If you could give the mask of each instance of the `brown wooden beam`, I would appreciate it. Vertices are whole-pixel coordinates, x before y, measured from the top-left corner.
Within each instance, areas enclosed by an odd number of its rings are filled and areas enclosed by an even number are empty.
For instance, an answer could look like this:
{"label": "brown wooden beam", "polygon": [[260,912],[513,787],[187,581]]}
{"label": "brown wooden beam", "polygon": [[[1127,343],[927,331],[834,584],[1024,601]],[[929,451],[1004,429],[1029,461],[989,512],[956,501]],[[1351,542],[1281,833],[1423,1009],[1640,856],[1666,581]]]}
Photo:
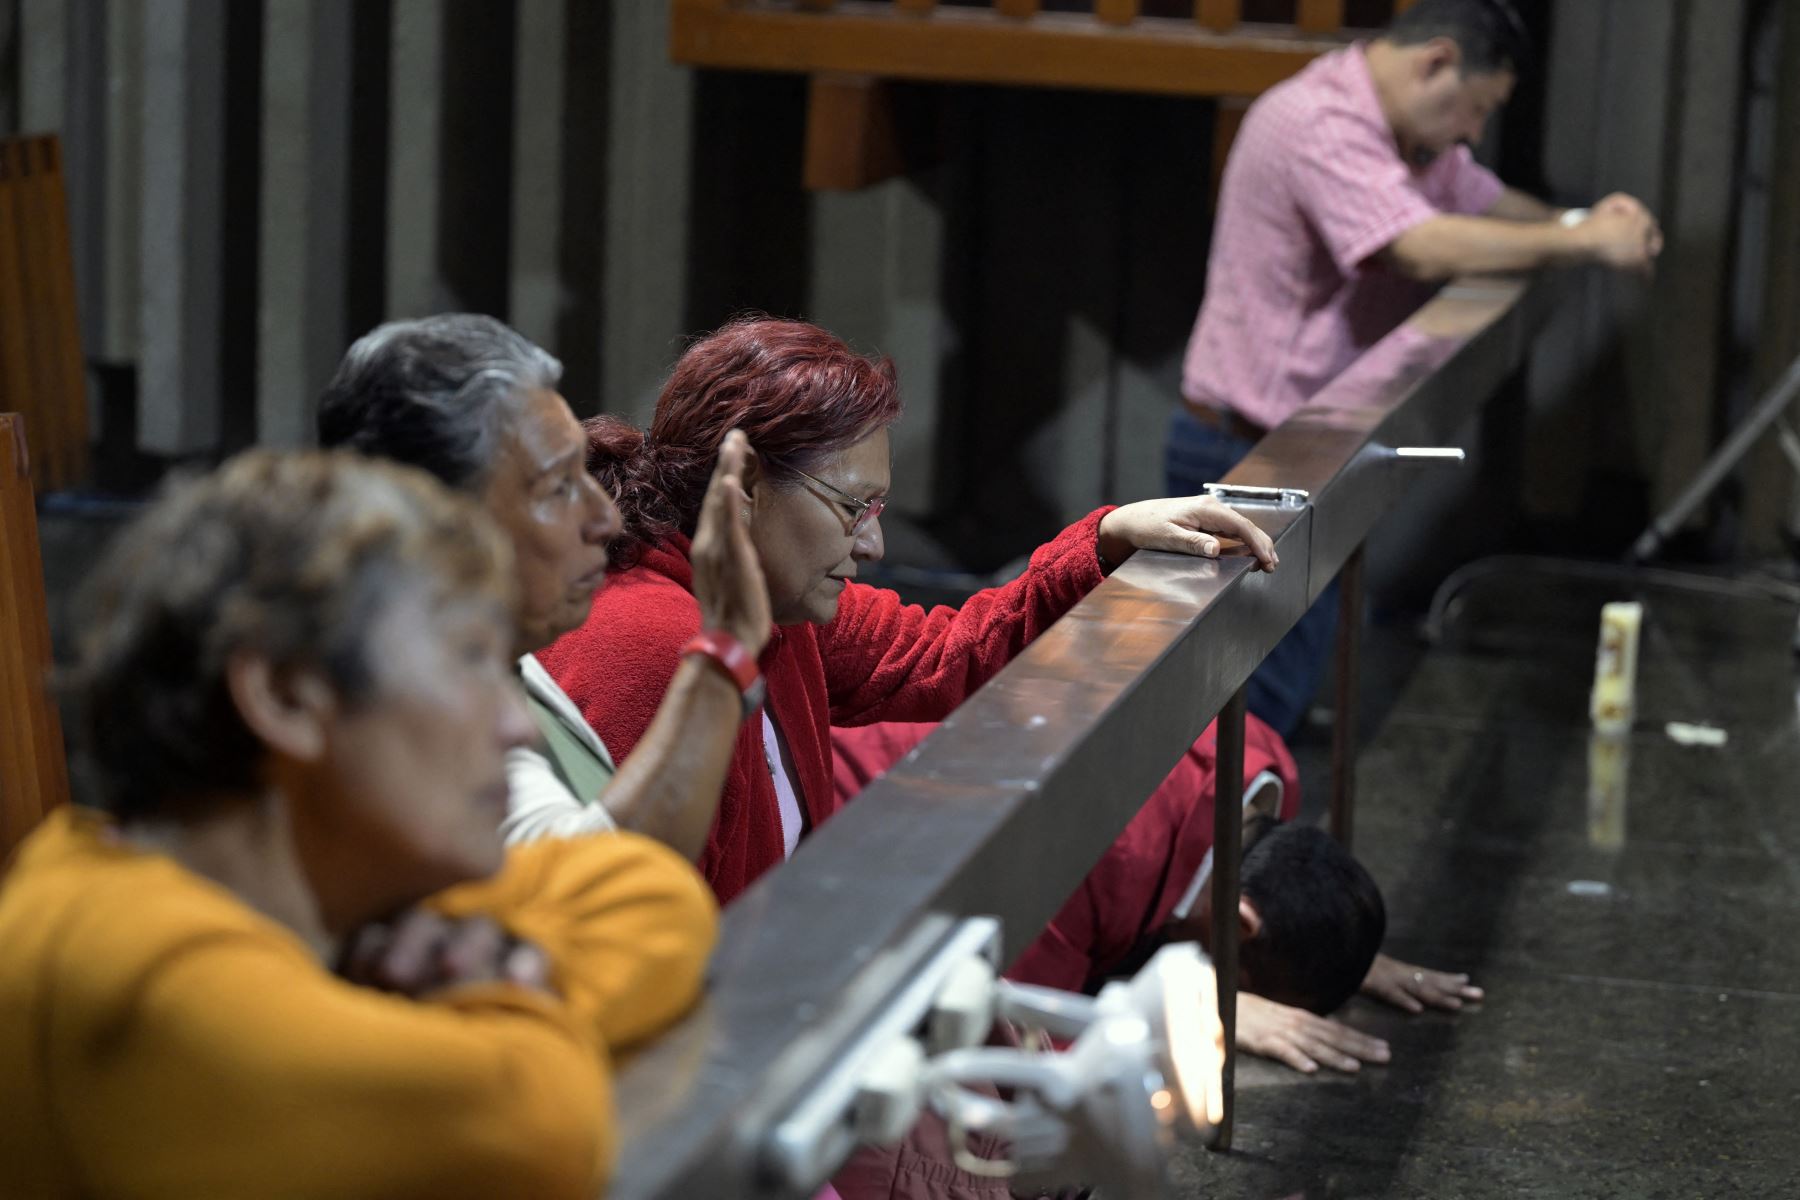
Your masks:
{"label": "brown wooden beam", "polygon": [[1224,37],[1195,25],[1151,30],[1144,21],[1120,28],[1089,20],[1043,18],[1022,30],[1016,22],[978,10],[960,10],[955,17],[923,21],[893,13],[890,5],[857,4],[843,0],[829,19],[793,12],[721,9],[709,0],[674,0],[670,55],[688,65],[791,72],[861,74],[911,80],[1073,88],[1190,96],[1257,95],[1299,71],[1317,56],[1342,46],[1342,39],[1270,35]]}
{"label": "brown wooden beam", "polygon": [[1219,32],[1228,32],[1236,28],[1242,21],[1241,0],[1195,0],[1195,15],[1197,23],[1207,29]]}
{"label": "brown wooden beam", "polygon": [[1102,22],[1114,25],[1129,25],[1138,18],[1140,11],[1140,0],[1095,0],[1095,15]]}
{"label": "brown wooden beam", "polygon": [[867,76],[814,75],[809,84],[803,180],[808,190],[856,190],[905,173],[906,165],[895,116],[892,84]]}
{"label": "brown wooden beam", "polygon": [[1345,0],[1299,0],[1296,23],[1301,32],[1310,34],[1333,33],[1343,30]]}
{"label": "brown wooden beam", "polygon": [[1012,19],[1028,19],[1037,15],[1041,7],[1040,0],[993,0],[994,10],[1003,16]]}

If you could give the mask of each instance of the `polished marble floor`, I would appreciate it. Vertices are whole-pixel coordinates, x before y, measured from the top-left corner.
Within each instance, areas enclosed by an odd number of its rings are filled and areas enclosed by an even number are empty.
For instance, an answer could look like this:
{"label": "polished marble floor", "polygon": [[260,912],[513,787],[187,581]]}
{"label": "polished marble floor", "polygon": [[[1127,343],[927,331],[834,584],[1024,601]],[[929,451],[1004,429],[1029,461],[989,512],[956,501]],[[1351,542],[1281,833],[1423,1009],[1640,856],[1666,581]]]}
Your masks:
{"label": "polished marble floor", "polygon": [[[1409,1016],[1357,999],[1342,1016],[1391,1042],[1392,1065],[1312,1079],[1263,1061],[1243,1060],[1236,1146],[1225,1156],[1194,1149],[1177,1166],[1185,1195],[1320,1200],[1326,1197],[1800,1197],[1800,679],[1792,649],[1797,607],[1770,598],[1574,583],[1553,570],[1523,570],[1474,585],[1442,644],[1420,654],[1410,632],[1379,631],[1370,639],[1366,745],[1359,762],[1356,849],[1383,886],[1390,906],[1390,952],[1413,961],[1472,971],[1489,999],[1459,1015]],[[1589,695],[1601,603],[1638,598],[1646,604],[1637,711],[1622,804],[1590,796]],[[1664,730],[1669,721],[1716,725],[1729,739],[1722,748],[1679,746]]]}

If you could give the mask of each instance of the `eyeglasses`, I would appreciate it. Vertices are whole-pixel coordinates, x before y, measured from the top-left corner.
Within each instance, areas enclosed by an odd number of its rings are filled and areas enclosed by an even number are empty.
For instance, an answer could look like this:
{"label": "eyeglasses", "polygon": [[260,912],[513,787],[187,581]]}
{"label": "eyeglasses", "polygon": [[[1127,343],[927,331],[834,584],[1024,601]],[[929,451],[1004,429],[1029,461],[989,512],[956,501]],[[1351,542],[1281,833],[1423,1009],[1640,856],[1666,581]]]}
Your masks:
{"label": "eyeglasses", "polygon": [[851,510],[852,521],[849,532],[853,535],[859,533],[884,513],[887,498],[882,496],[869,500],[858,498],[831,484],[789,465],[788,469],[835,497]]}

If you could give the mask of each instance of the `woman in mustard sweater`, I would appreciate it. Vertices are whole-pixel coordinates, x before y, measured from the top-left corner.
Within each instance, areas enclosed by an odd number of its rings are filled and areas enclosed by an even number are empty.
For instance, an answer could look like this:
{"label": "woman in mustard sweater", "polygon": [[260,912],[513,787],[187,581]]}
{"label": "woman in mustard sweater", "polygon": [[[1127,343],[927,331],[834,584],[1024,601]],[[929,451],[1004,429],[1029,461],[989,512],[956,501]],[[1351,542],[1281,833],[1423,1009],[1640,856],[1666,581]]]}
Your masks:
{"label": "woman in mustard sweater", "polygon": [[511,674],[511,552],[486,516],[418,473],[336,454],[249,454],[167,496],[124,534],[93,586],[72,689],[88,766],[105,811],[62,810],[29,837],[0,884],[0,1185],[10,1196],[592,1197],[612,1160],[608,1053],[650,1036],[692,1003],[715,928],[711,898],[693,870],[669,851],[630,835],[547,842],[504,856],[496,829],[506,804],[504,753],[533,735]]}

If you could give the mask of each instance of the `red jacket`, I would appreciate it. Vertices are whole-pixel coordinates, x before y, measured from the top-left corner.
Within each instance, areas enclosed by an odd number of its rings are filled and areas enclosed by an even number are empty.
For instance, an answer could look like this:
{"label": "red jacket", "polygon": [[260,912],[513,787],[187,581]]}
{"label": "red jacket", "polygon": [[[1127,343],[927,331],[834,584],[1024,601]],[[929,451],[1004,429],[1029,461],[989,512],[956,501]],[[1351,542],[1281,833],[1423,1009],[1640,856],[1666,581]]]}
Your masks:
{"label": "red jacket", "polygon": [[[1217,722],[1208,725],[1050,922],[1009,968],[1006,976],[1017,981],[1078,991],[1112,974],[1122,961],[1166,923],[1212,848],[1217,770]],[[884,723],[861,728],[833,730],[834,785],[842,802],[852,798],[928,736],[937,725]],[[1246,716],[1244,782],[1247,787],[1266,771],[1282,783],[1279,818],[1293,821],[1300,808],[1300,782],[1295,760],[1277,733],[1253,715]]]}
{"label": "red jacket", "polygon": [[[836,618],[824,627],[806,624],[778,628],[760,661],[768,685],[767,706],[789,744],[797,790],[811,827],[821,825],[842,803],[833,793],[830,725],[940,720],[1101,581],[1096,532],[1107,507],[1089,515],[1037,550],[1020,579],[974,595],[960,609],[906,605],[892,592],[851,582],[842,593]],[[646,551],[637,565],[615,574],[596,598],[586,623],[537,655],[617,758],[627,755],[644,734],[679,664],[680,650],[701,625],[685,538]],[[699,866],[723,904],[785,858],[778,803],[764,756],[759,722],[751,720],[739,731],[720,806]]]}

